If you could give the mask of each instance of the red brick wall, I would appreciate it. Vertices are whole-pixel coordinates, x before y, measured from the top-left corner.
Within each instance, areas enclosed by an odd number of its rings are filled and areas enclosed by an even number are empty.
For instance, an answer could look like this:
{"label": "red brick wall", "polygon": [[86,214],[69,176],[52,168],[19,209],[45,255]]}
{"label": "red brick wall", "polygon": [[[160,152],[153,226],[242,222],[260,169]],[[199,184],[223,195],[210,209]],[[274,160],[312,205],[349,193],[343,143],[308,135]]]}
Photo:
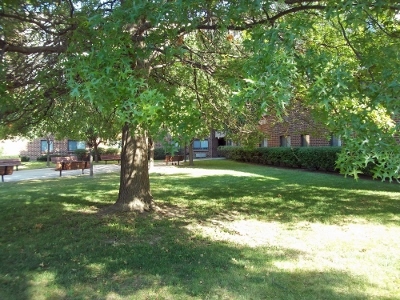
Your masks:
{"label": "red brick wall", "polygon": [[280,136],[290,136],[290,146],[297,147],[301,146],[301,135],[309,135],[310,139],[310,143],[309,146],[330,146],[330,136],[329,132],[322,124],[318,124],[312,117],[310,112],[302,108],[300,104],[290,109],[287,115],[281,120],[279,120],[275,117],[265,117],[260,123],[260,129],[267,135],[268,147],[280,147]]}
{"label": "red brick wall", "polygon": [[[41,142],[42,140],[46,140],[46,138],[38,138],[28,142],[26,151],[21,151],[21,156],[29,156],[31,160],[36,160],[38,156],[40,156],[46,154],[41,152]],[[62,141],[51,139],[53,142],[53,153],[64,155],[68,155],[68,140],[62,140]]]}

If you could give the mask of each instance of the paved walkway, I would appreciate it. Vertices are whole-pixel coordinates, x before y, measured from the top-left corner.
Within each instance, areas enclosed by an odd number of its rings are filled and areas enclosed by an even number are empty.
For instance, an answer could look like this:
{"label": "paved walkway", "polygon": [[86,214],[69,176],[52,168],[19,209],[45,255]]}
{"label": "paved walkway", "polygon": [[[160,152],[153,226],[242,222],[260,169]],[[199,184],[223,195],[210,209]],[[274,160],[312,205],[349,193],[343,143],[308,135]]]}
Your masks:
{"label": "paved walkway", "polygon": [[[60,172],[55,170],[54,166],[49,168],[26,170],[21,169],[18,171],[14,170],[13,175],[4,175],[4,182],[12,182],[26,180],[41,180],[51,178],[55,178],[59,177]],[[105,173],[112,173],[120,171],[120,166],[115,164],[106,164],[102,165],[93,165],[94,170],[94,174]],[[81,170],[70,170],[62,172],[62,177],[79,176],[89,176],[90,172],[90,169],[85,169],[83,175]],[[1,177],[0,179],[0,185],[1,183]]]}
{"label": "paved walkway", "polygon": [[[10,182],[14,182],[26,180],[41,180],[51,178],[59,178],[59,171],[55,171],[54,167],[47,168],[30,170],[21,169],[18,171],[14,170],[13,175],[4,175],[4,183]],[[120,165],[114,164],[100,164],[96,165],[93,165],[94,175],[102,173],[115,173],[120,171]],[[164,162],[156,162],[154,168],[150,169],[150,173],[175,173],[177,172],[181,173],[182,171],[172,165],[166,166]],[[83,175],[81,170],[70,170],[62,172],[62,177],[79,176],[89,176],[90,172],[90,169],[85,169]],[[0,186],[2,183],[0,177]],[[220,158],[213,158],[216,159],[222,159]],[[205,158],[200,160],[206,160]]]}

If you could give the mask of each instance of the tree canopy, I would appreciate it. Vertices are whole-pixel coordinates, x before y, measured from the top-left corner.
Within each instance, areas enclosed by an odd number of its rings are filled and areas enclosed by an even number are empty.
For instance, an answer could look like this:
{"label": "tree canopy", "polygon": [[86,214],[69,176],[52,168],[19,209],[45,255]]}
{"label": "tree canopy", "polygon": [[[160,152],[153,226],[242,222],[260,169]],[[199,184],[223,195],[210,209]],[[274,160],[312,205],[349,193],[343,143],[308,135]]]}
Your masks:
{"label": "tree canopy", "polygon": [[[285,108],[296,98],[334,133],[341,136],[345,146],[337,163],[343,173],[356,176],[366,165],[373,164],[375,177],[385,179],[399,178],[400,150],[396,140],[399,130],[399,75],[400,8],[397,1],[369,0],[350,1],[316,0],[219,1],[215,0],[171,1],[160,0],[136,1],[37,1],[4,1],[0,9],[0,56],[1,96],[0,119],[3,135],[22,133],[74,101],[84,101],[104,115],[116,114],[114,119],[123,130],[125,150],[122,166],[128,172],[122,174],[120,194],[131,184],[130,176],[140,183],[148,174],[144,170],[147,166],[147,146],[145,137],[167,132],[188,137],[196,136],[205,128],[213,128],[239,134],[245,139],[244,132],[253,137],[259,120],[264,114],[285,115]],[[143,210],[152,206],[148,183],[142,192],[131,192],[122,202],[147,199]],[[144,155],[130,156],[131,151]],[[129,169],[130,164],[138,167]]]}

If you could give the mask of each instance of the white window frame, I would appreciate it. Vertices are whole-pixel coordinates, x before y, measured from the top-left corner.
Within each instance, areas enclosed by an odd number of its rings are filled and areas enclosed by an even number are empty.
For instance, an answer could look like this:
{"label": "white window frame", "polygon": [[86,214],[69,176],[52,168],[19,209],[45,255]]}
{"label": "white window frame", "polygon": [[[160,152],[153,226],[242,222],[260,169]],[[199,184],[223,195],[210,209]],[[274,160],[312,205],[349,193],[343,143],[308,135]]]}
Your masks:
{"label": "white window frame", "polygon": [[281,136],[280,137],[280,147],[290,147],[291,145],[291,139],[290,135],[283,135]]}
{"label": "white window frame", "polygon": [[[41,153],[47,153],[48,147],[48,140],[40,140],[40,149]],[[50,145],[50,149],[49,153],[55,152],[54,151],[54,144],[52,140],[49,141]]]}

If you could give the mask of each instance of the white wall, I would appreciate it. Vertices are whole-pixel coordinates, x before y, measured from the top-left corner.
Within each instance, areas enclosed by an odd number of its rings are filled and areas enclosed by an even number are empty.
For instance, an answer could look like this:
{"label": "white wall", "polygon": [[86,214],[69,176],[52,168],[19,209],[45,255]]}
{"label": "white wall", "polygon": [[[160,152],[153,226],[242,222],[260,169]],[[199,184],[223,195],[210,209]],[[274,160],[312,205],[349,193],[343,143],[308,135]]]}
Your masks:
{"label": "white wall", "polygon": [[15,139],[11,140],[0,140],[0,156],[19,156],[21,151],[25,150],[26,152],[27,148],[28,140],[26,139]]}

